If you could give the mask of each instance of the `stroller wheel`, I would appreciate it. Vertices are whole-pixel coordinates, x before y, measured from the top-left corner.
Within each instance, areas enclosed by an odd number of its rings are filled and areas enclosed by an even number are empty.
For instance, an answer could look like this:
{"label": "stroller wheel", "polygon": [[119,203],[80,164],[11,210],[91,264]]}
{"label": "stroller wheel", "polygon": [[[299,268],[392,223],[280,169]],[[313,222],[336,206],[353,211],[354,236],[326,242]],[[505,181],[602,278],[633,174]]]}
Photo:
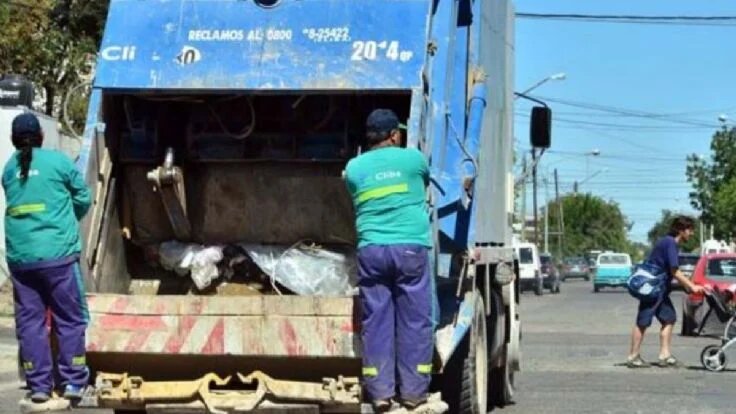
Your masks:
{"label": "stroller wheel", "polygon": [[704,368],[710,371],[716,372],[721,371],[725,369],[727,365],[727,358],[724,352],[722,351],[720,346],[714,345],[709,345],[704,348],[701,354],[701,362]]}

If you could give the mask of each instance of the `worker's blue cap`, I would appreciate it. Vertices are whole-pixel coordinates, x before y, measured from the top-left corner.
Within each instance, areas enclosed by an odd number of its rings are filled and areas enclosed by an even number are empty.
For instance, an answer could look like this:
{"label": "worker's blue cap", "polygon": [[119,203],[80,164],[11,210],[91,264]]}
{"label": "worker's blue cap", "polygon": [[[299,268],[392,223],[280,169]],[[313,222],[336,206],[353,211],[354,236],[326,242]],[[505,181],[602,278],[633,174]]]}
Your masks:
{"label": "worker's blue cap", "polygon": [[395,112],[389,109],[375,109],[368,117],[366,123],[366,132],[383,133],[387,133],[397,129],[406,129],[405,125],[401,124]]}
{"label": "worker's blue cap", "polygon": [[12,123],[12,136],[15,137],[20,138],[40,135],[42,131],[38,118],[32,113],[26,112],[15,117]]}

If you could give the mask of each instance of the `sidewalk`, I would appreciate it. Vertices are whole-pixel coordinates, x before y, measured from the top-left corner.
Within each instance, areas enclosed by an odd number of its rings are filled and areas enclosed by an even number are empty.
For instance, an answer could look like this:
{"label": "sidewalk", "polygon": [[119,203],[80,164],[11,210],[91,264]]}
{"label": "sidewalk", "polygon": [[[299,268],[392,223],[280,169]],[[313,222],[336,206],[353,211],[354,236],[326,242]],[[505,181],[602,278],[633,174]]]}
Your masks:
{"label": "sidewalk", "polygon": [[[12,289],[12,284],[6,280],[0,281],[0,319],[4,319],[8,318],[13,319],[14,311],[14,305]],[[3,322],[0,326],[6,326]]]}

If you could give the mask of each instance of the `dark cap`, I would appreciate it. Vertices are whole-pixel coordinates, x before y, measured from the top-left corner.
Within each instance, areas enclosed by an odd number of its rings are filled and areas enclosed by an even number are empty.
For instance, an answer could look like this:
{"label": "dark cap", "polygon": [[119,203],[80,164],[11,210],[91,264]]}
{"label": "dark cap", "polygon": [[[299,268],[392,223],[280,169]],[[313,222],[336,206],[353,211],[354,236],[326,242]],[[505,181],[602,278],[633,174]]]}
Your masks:
{"label": "dark cap", "polygon": [[371,133],[387,133],[397,129],[405,129],[406,127],[400,123],[396,114],[391,109],[375,109],[368,117],[366,121],[366,132]]}
{"label": "dark cap", "polygon": [[17,138],[32,136],[37,136],[41,134],[42,130],[38,118],[32,113],[26,112],[15,117],[12,123],[12,136]]}

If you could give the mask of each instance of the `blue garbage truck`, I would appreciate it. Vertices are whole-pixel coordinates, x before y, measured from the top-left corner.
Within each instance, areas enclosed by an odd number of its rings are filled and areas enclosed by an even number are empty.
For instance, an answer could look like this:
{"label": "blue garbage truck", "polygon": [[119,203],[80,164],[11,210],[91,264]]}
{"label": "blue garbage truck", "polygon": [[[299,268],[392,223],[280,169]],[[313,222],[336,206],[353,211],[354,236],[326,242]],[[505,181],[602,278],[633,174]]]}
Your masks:
{"label": "blue garbage truck", "polygon": [[[344,277],[354,289],[355,241],[354,212],[341,175],[347,162],[364,150],[365,118],[374,108],[391,108],[407,125],[403,146],[419,149],[428,159],[432,176],[428,191],[433,236],[432,263],[437,297],[435,350],[431,403],[444,401],[453,413],[483,413],[514,400],[514,374],[520,366],[518,271],[511,242],[514,199],[513,154],[514,8],[509,0],[112,0],[98,57],[79,164],[93,192],[94,206],[83,223],[84,245],[81,257],[91,317],[87,336],[88,362],[94,374],[94,392],[84,402],[122,412],[244,412],[273,409],[318,412],[366,412],[360,385],[361,363],[359,299],[354,290],[333,291],[336,284],[319,282]],[[534,143],[549,139],[549,118],[534,116],[532,128]]]}

